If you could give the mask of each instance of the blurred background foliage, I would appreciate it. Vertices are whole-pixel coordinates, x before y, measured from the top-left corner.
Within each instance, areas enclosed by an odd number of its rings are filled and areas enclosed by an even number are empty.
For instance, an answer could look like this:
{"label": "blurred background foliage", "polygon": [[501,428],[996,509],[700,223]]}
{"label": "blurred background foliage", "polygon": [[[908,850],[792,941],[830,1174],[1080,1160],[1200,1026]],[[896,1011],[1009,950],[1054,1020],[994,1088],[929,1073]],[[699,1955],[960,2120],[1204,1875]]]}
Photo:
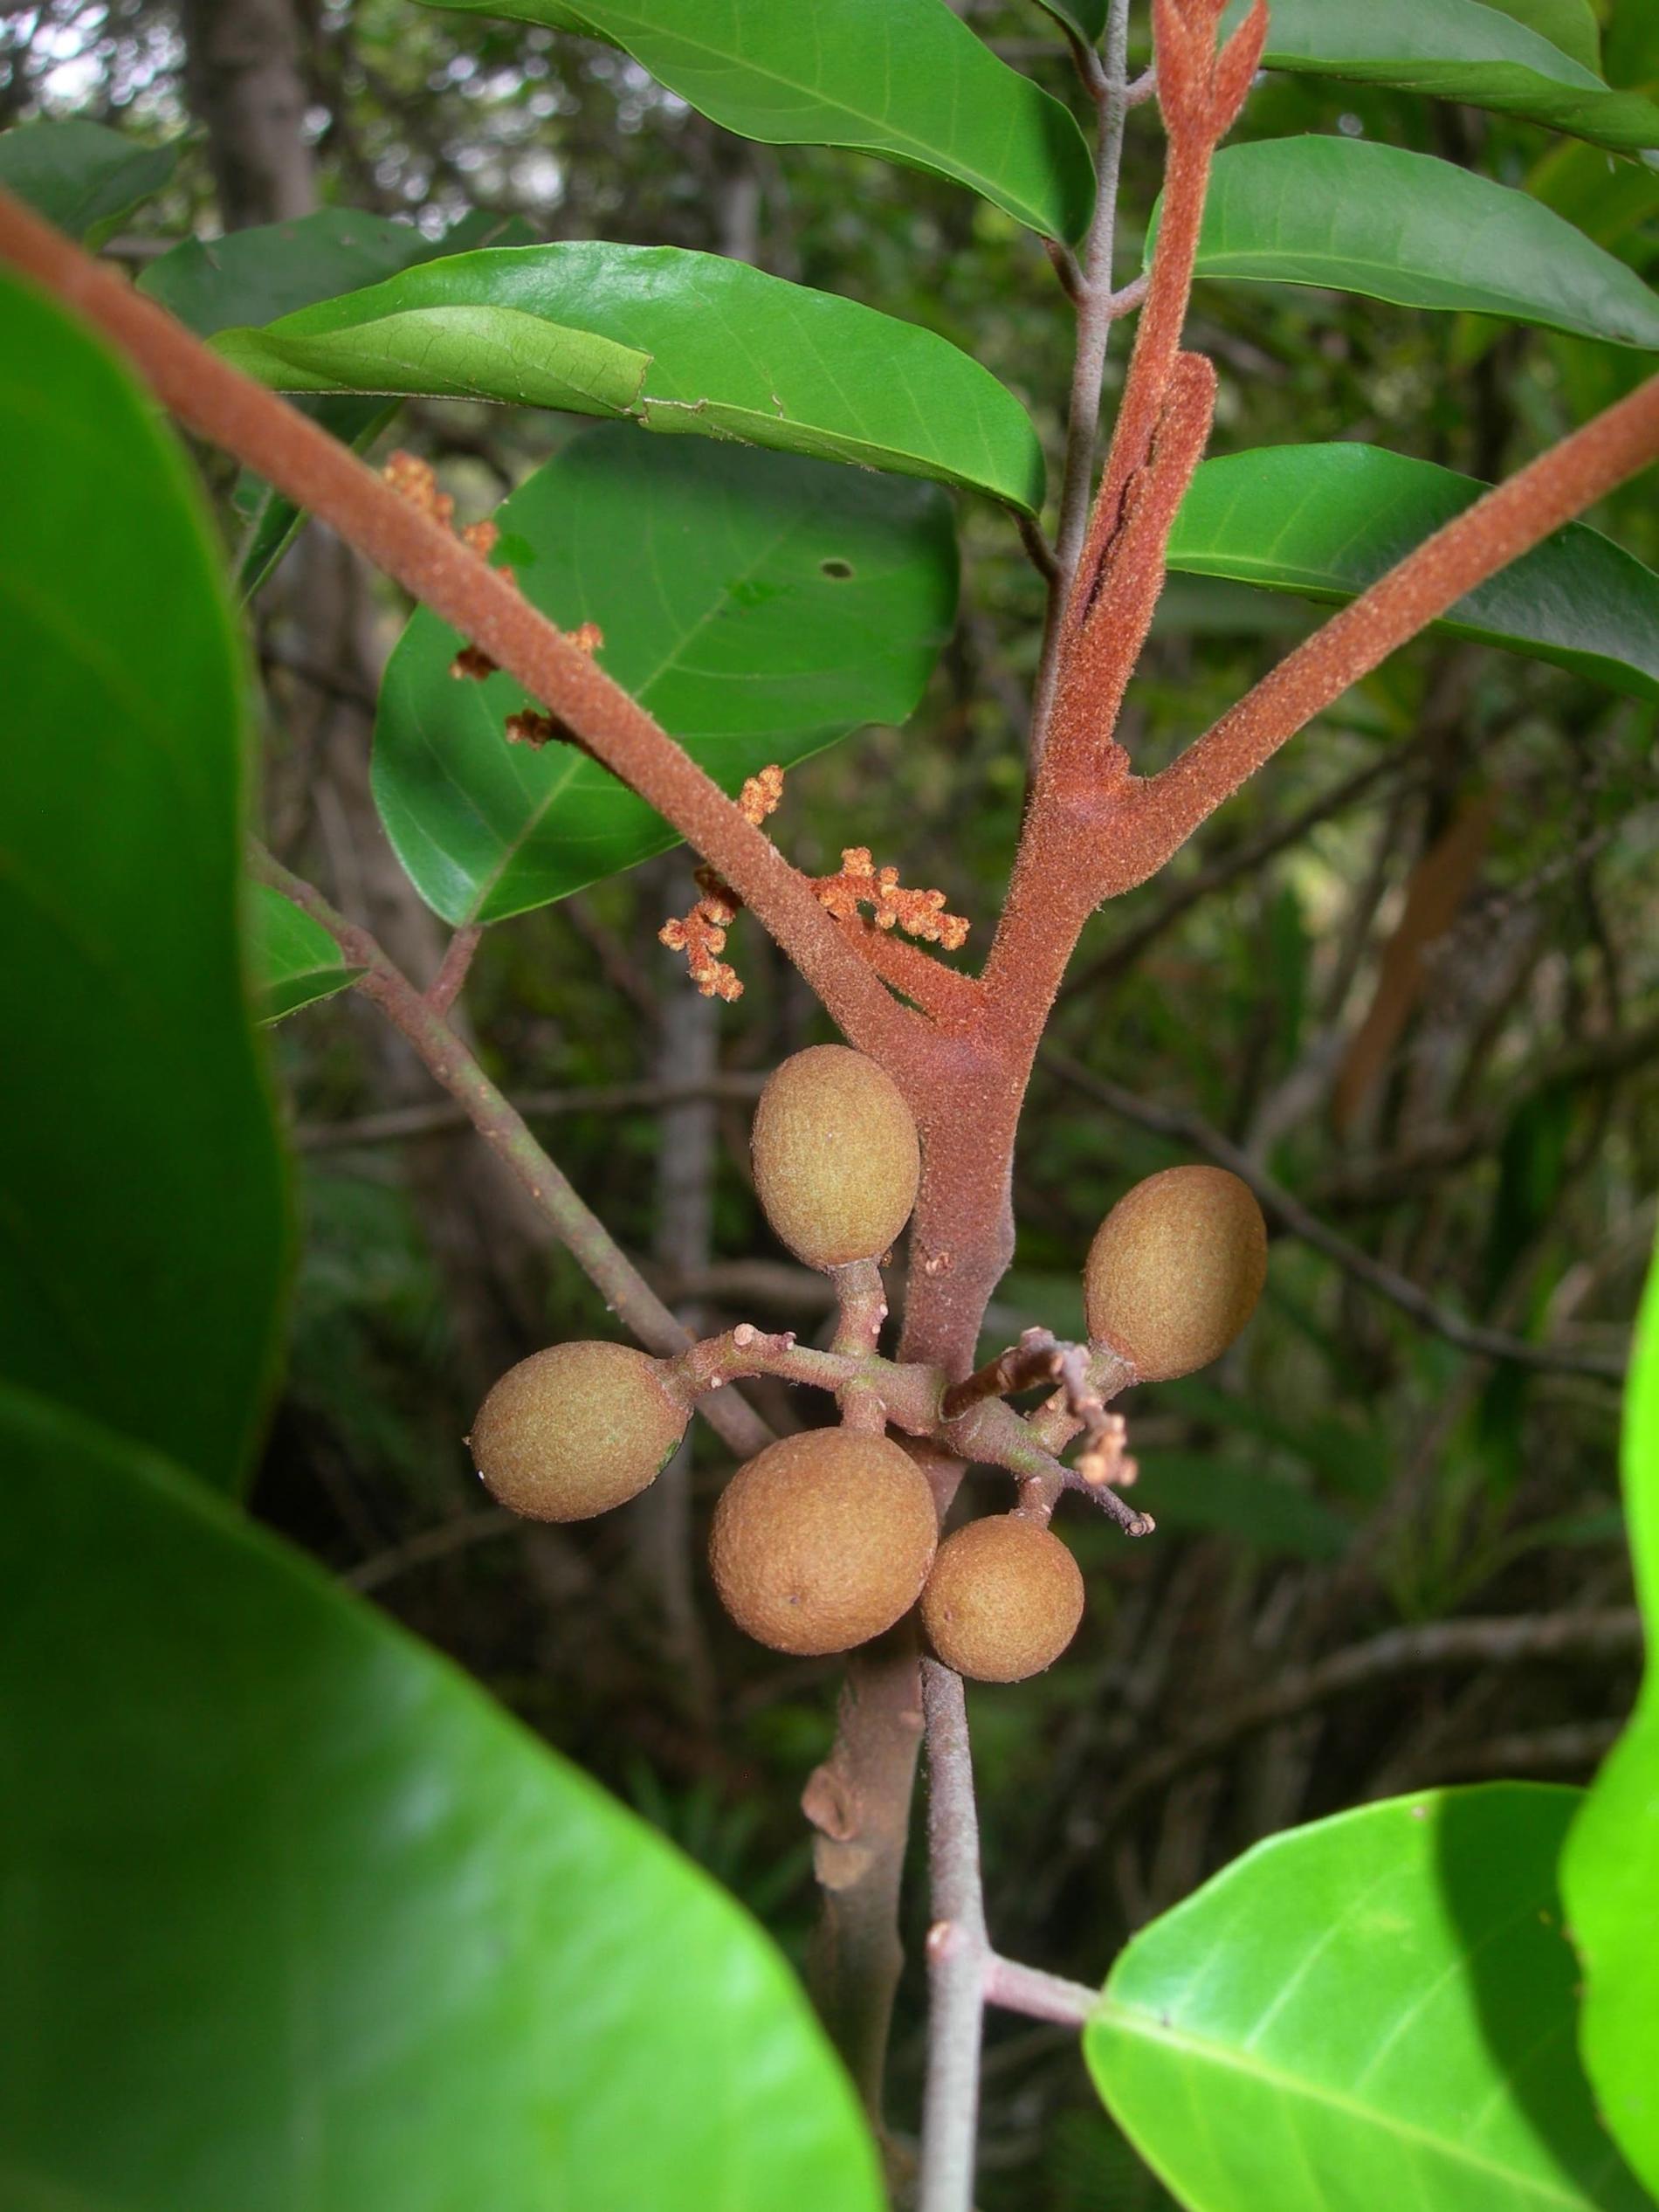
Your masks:
{"label": "blurred background foliage", "polygon": [[[1586,1778],[1631,1700],[1636,1661],[1437,1656],[1434,1624],[1459,1615],[1552,1617],[1629,1603],[1614,1478],[1617,1385],[1592,1368],[1617,1361],[1651,1242],[1659,1165],[1659,799],[1655,707],[1494,651],[1437,641],[1408,650],[1321,719],[1153,882],[1091,925],[1038,1066],[1016,1165],[1019,1258],[993,1309],[994,1333],[1081,1327],[1077,1266],[1099,1214],[1139,1175],[1227,1141],[1329,1234],[1276,1233],[1267,1299],[1221,1369],[1127,1403],[1154,1540],[1130,1547],[1079,1508],[1063,1516],[1091,1588],[1083,1634],[1051,1677],[972,1697],[993,1926],[1002,1951],[1093,1979],[1132,1929],[1259,1836],[1378,1794],[1498,1772]],[[700,1541],[727,1465],[712,1440],[633,1507],[586,1527],[530,1529],[482,1500],[460,1439],[492,1376],[547,1340],[607,1330],[598,1299],[374,1012],[347,996],[286,1021],[274,1051],[300,1147],[304,1238],[288,1370],[254,1507],[442,1648],[706,1864],[802,1956],[814,1904],[798,1790],[830,1738],[836,1668],[781,1661],[741,1642],[710,1602]],[[1070,361],[1068,308],[1038,242],[949,183],[844,153],[732,141],[603,45],[391,0],[53,0],[0,17],[0,125],[40,113],[96,117],[142,141],[189,137],[172,184],[110,246],[136,269],[174,238],[334,203],[409,217],[433,235],[473,207],[521,217],[535,237],[670,244],[727,252],[939,330],[1018,392],[1057,456]],[[699,1324],[825,1327],[823,1289],[770,1239],[747,1177],[748,1105],[766,1070],[825,1029],[813,1001],[750,923],[733,932],[744,998],[718,1010],[695,997],[655,933],[692,895],[683,853],[491,931],[472,974],[466,1016],[484,1058],[602,1218]],[[1641,376],[1640,355],[1570,338],[1291,288],[1205,285],[1188,333],[1222,372],[1215,452],[1313,439],[1362,439],[1488,478],[1512,469]],[[866,730],[792,773],[776,835],[815,873],[861,844],[972,919],[982,953],[1013,853],[1042,590],[1004,512],[961,499],[962,619],[910,727]],[[404,610],[316,532],[304,536],[255,608],[271,842],[423,977],[443,938],[391,861],[367,792],[374,686]],[[1498,117],[1350,86],[1266,77],[1238,135],[1337,132],[1427,150],[1536,192],[1643,274],[1659,264],[1659,174]],[[1122,2212],[1162,2201],[1099,2112],[1064,2030],[993,2024],[981,2202]],[[1315,618],[1299,602],[1181,576],[1171,581],[1126,722],[1139,764],[1168,758]],[[385,437],[430,457],[465,519],[487,511],[565,435],[560,417],[414,402]],[[291,35],[303,93],[276,161],[240,163],[210,33],[241,10]],[[976,31],[1063,99],[1077,98],[1064,44],[1030,0],[963,0]],[[1144,107],[1129,131],[1119,269],[1133,271],[1158,181],[1159,130]],[[1659,83],[1652,0],[1602,6],[1609,80]],[[1532,1364],[1476,1356],[1376,1286],[1378,1269],[1448,1315],[1551,1350]],[[1251,1693],[1401,1630],[1267,1725],[1251,1719]],[[1652,563],[1659,541],[1650,476],[1590,518]],[[1215,1722],[1222,1738],[1204,1762],[1139,1777],[1162,1747]],[[900,2070],[919,2065],[921,1989],[912,1974],[900,2022]]]}

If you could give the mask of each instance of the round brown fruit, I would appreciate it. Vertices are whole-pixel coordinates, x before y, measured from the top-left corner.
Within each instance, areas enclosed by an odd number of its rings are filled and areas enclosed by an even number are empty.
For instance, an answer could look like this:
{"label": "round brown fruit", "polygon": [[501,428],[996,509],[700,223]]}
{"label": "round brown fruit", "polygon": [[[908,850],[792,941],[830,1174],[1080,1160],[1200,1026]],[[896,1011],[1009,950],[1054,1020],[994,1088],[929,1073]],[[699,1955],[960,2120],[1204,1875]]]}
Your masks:
{"label": "round brown fruit", "polygon": [[888,1437],[839,1429],[804,1431],[768,1446],[737,1472],[720,1498],[711,1530],[710,1561],[721,1602],[737,1624],[762,1644],[789,1654],[820,1656],[848,1650],[891,1628],[916,1602],[933,1557],[938,1534],[931,1487],[913,1460]]}
{"label": "round brown fruit", "polygon": [[527,1518],[569,1522],[596,1515],[626,1501],[649,1486],[681,1440],[689,1414],[664,1388],[657,1362],[637,1349],[607,1341],[563,1343],[531,1355],[507,1371],[492,1387],[474,1422],[469,1441],[480,1477],[499,1501]]}
{"label": "round brown fruit", "polygon": [[934,1650],[946,1664],[971,1679],[1006,1683],[1022,1680],[1050,1666],[1070,1645],[1081,1619],[1085,1598],[1082,1575],[1070,1550],[1049,1528],[1011,1513],[973,1521],[949,1536],[940,1548],[921,1598],[922,1620]]}
{"label": "round brown fruit", "polygon": [[1218,1168],[1190,1165],[1158,1173],[1133,1187],[1106,1216],[1092,1240],[1084,1275],[1089,1336],[1130,1360],[1137,1380],[1155,1381],[1181,1377],[1208,1365],[1229,1346],[1249,1319],[1265,1280],[1266,1228],[1254,1195],[1241,1179]]}
{"label": "round brown fruit", "polygon": [[914,1120],[895,1082],[873,1060],[843,1045],[823,1045],[804,1050],[781,1064],[768,1079],[758,1104],[751,1139],[756,1188],[768,1217],[780,1238],[808,1264],[825,1270],[884,1255],[902,1230],[915,1204],[919,1176],[919,1147]]}

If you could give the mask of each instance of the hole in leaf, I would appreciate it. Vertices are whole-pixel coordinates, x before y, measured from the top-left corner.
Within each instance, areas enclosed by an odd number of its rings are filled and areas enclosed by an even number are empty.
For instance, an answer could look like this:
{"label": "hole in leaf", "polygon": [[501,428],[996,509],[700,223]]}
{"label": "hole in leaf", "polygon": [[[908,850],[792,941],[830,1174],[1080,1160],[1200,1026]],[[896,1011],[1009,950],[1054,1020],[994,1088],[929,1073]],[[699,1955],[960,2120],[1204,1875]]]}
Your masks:
{"label": "hole in leaf", "polygon": [[841,558],[830,558],[823,561],[821,565],[821,571],[827,577],[836,580],[851,579],[855,572],[850,563]]}

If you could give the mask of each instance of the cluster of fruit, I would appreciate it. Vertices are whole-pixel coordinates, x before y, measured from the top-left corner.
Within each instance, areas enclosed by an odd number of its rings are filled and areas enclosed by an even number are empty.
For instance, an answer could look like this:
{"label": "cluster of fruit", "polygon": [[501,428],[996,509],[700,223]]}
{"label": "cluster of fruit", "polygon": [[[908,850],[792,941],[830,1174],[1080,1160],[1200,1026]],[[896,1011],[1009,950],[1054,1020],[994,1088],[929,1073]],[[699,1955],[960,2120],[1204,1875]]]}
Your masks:
{"label": "cluster of fruit", "polygon": [[[850,1423],[795,1433],[766,1447],[735,1473],[715,1509],[710,1549],[713,1578],[725,1609],[751,1637],[781,1652],[816,1656],[848,1650],[885,1632],[919,1602],[923,1629],[940,1659],[976,1680],[1015,1681],[1050,1665],[1070,1643],[1083,1614],[1084,1581],[1072,1554],[1037,1513],[1021,1510],[972,1521],[940,1541],[934,1492],[915,1458],[881,1430]],[[1104,1219],[1084,1271],[1090,1340],[1112,1352],[1137,1382],[1172,1379],[1207,1364],[1229,1346],[1249,1316],[1265,1278],[1266,1231],[1252,1193],[1224,1170],[1201,1167],[1169,1169],[1135,1186]],[[601,1513],[646,1489],[680,1444],[696,1398],[682,1367],[610,1342],[553,1346],[513,1367],[489,1393],[469,1439],[480,1476],[500,1501],[531,1517],[563,1522]],[[919,1185],[920,1150],[914,1120],[897,1086],[876,1063],[842,1046],[818,1046],[795,1056],[772,1075],[759,1102],[752,1138],[755,1187],[772,1226],[802,1261],[832,1273],[881,1260],[909,1221]]]}

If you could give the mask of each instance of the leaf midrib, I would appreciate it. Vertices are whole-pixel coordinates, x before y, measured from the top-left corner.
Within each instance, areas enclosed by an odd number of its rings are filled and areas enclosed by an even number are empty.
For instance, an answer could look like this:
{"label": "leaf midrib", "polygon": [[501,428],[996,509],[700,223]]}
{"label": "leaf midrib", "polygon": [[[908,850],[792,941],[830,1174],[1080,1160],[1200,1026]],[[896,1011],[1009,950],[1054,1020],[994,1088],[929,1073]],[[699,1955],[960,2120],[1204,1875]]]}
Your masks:
{"label": "leaf midrib", "polygon": [[1234,2073],[1286,2094],[1341,2113],[1379,2132],[1427,2148],[1522,2191],[1539,2204],[1565,2208],[1565,2212],[1584,2212],[1588,2201],[1580,2189],[1540,2181],[1516,2169],[1478,2156],[1460,2141],[1438,2135],[1301,2075],[1288,2071],[1234,2045],[1153,2022],[1146,2015],[1108,1996],[1092,2016],[1091,2026],[1113,2029],[1140,2042],[1160,2044],[1222,2071]]}

